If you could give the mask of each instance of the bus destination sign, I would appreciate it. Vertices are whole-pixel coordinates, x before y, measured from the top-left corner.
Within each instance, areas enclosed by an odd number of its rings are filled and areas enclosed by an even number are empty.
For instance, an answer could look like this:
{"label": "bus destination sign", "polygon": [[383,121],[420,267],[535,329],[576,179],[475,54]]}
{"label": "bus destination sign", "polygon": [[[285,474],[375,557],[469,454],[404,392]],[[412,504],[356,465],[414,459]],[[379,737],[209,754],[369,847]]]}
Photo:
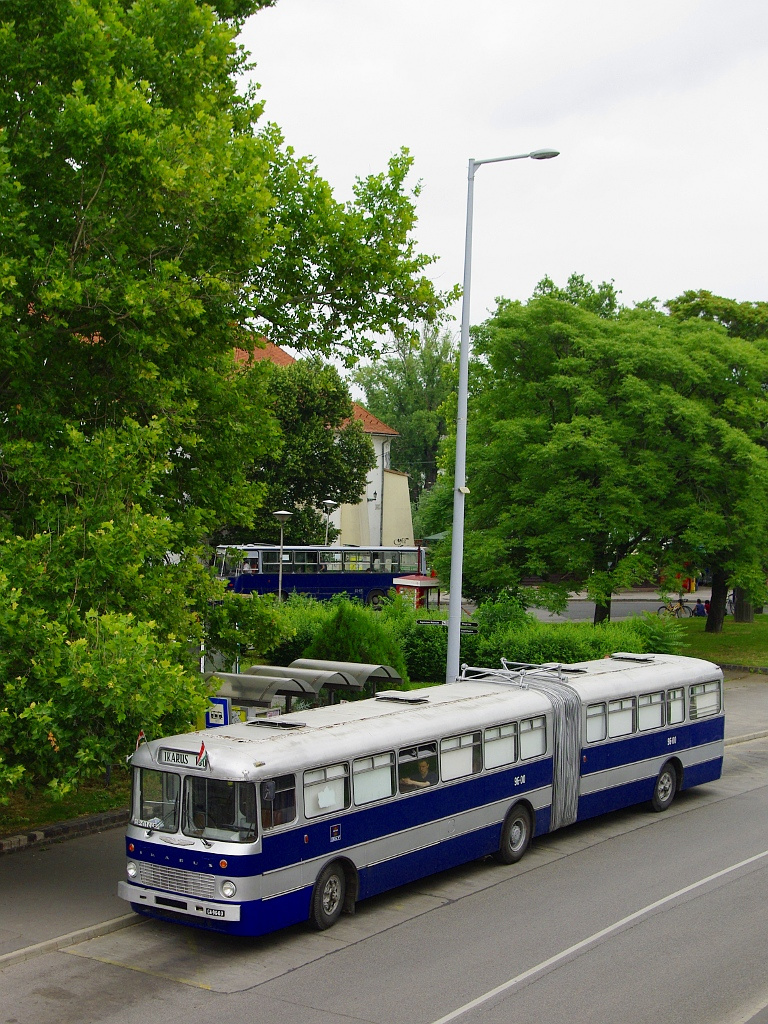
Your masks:
{"label": "bus destination sign", "polygon": [[201,770],[204,770],[207,766],[199,760],[198,753],[191,751],[184,751],[161,748],[159,752],[159,763],[164,766],[179,767]]}

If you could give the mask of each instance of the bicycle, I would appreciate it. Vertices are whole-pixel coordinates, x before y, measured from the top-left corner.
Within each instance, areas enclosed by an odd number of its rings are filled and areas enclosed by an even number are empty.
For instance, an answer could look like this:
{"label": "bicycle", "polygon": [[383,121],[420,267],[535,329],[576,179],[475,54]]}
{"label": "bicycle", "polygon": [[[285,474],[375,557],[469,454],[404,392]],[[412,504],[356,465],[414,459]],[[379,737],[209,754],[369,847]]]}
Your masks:
{"label": "bicycle", "polygon": [[685,618],[693,616],[693,608],[681,597],[674,601],[671,599],[665,604],[658,608],[658,616],[669,615],[679,618]]}

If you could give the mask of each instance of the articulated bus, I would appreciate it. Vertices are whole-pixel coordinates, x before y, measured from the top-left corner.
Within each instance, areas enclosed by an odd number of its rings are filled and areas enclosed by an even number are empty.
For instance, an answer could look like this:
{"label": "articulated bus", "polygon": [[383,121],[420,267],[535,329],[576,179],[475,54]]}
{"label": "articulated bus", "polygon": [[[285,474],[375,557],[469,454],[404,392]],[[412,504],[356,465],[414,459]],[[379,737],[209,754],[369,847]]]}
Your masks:
{"label": "articulated bus", "polygon": [[[399,576],[426,573],[425,551],[419,547],[363,547],[314,545],[290,546],[284,545],[282,549],[282,588],[284,596],[295,592],[323,600],[344,593],[376,607],[395,585]],[[223,545],[216,548],[216,566],[219,577],[228,580],[229,587],[237,593],[248,594],[277,593],[280,579],[280,546],[268,544]]]}
{"label": "articulated bus", "polygon": [[471,860],[490,856],[507,865],[519,860],[535,837],[584,819],[648,800],[655,811],[665,811],[678,791],[720,778],[724,743],[723,678],[716,664],[676,656],[615,654],[611,658],[572,665],[516,666],[506,663],[498,670],[464,668],[457,682],[414,690],[382,692],[372,699],[334,705],[143,743],[133,755],[132,812],[126,836],[127,879],[119,883],[119,894],[140,914],[234,934],[260,935],[306,920],[319,930],[331,926],[343,911],[353,913],[356,901]]}

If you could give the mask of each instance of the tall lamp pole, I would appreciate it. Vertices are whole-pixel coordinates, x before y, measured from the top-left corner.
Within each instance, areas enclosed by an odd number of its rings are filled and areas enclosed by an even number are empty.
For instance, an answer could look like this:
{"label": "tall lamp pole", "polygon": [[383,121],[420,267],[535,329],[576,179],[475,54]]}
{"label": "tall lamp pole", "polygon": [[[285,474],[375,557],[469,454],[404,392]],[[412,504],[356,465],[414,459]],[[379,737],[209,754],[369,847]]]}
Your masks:
{"label": "tall lamp pole", "polygon": [[325,540],[325,545],[328,546],[329,525],[330,515],[336,506],[336,502],[330,499],[325,499],[322,503],[325,507],[326,517]]}
{"label": "tall lamp pole", "polygon": [[453,682],[459,676],[460,660],[461,595],[463,572],[464,523],[465,495],[470,492],[466,486],[466,461],[469,331],[474,180],[476,168],[487,163],[504,162],[523,159],[546,160],[559,156],[559,151],[543,149],[517,155],[476,160],[470,157],[468,168],[468,184],[460,351],[455,470],[454,503],[452,537],[446,676],[446,682]]}
{"label": "tall lamp pole", "polygon": [[293,513],[285,510],[281,510],[273,513],[280,523],[280,537],[279,560],[278,585],[278,603],[282,603],[282,587],[283,563],[284,524],[291,519]]}

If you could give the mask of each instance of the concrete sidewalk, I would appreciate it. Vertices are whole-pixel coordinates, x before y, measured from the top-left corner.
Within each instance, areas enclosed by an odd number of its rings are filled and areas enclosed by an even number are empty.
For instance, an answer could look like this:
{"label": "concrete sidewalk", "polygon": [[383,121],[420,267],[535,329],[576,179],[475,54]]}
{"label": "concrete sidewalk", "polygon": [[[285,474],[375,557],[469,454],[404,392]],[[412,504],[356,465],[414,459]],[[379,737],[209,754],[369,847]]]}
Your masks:
{"label": "concrete sidewalk", "polygon": [[[116,895],[117,883],[123,878],[125,861],[123,831],[121,827],[108,825],[88,835],[82,835],[83,821],[58,825],[58,840],[71,836],[67,841],[37,842],[0,859],[0,969],[13,963],[124,927],[139,920]],[[768,735],[768,676],[738,670],[725,672],[726,714],[726,745]]]}

